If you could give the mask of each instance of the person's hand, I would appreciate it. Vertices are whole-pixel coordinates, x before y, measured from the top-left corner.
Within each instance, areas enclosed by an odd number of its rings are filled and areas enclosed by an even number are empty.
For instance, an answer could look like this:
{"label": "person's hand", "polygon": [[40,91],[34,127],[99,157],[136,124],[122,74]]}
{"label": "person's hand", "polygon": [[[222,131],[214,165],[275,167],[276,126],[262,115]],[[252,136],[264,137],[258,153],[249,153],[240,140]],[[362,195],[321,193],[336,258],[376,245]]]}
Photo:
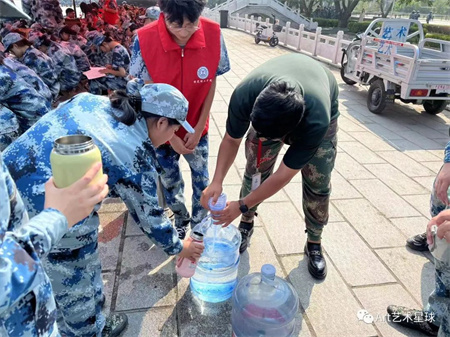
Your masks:
{"label": "person's hand", "polygon": [[184,138],[185,147],[189,149],[194,150],[198,144],[202,135],[202,132],[197,132],[197,131],[194,133],[187,133]]}
{"label": "person's hand", "polygon": [[99,73],[104,74],[109,74],[110,70],[106,68],[107,69],[103,69],[99,70]]}
{"label": "person's hand", "polygon": [[227,202],[227,205],[224,210],[220,211],[211,211],[212,218],[214,219],[216,225],[222,225],[222,227],[226,227],[241,214],[241,212],[239,208],[239,202],[237,201],[230,201],[232,202]]}
{"label": "person's hand", "polygon": [[44,209],[51,208],[58,210],[66,217],[70,228],[77,223],[88,216],[92,211],[95,205],[102,201],[108,193],[109,189],[106,183],[108,179],[107,175],[103,175],[103,177],[93,184],[90,184],[102,166],[100,162],[93,165],[83,177],[69,187],[60,189],[56,187],[52,178],[50,178],[45,185],[45,200]]}
{"label": "person's hand", "polygon": [[444,238],[445,237],[448,243],[450,240],[450,209],[448,209],[441,212],[430,220],[427,226],[427,241],[429,245],[433,244],[433,237],[431,233],[431,229],[433,225],[434,225],[438,226],[437,235],[440,239]]}
{"label": "person's hand", "polygon": [[170,144],[177,153],[182,155],[183,154],[189,154],[193,153],[194,150],[188,149],[185,145],[182,139],[176,135],[172,135],[174,136],[169,140]]}
{"label": "person's hand", "polygon": [[187,258],[191,259],[192,261],[197,260],[198,260],[203,252],[204,248],[204,244],[197,242],[195,242],[189,239],[187,239],[183,241],[183,248],[179,255],[180,257]]}
{"label": "person's hand", "polygon": [[441,200],[445,205],[449,205],[449,201],[447,192],[450,185],[450,163],[445,163],[442,168],[437,177],[435,183],[435,192],[439,200]]}
{"label": "person's hand", "polygon": [[213,204],[217,202],[217,200],[221,194],[223,189],[221,184],[213,182],[210,185],[203,190],[200,201],[202,206],[206,209],[209,209],[209,205],[208,205],[210,198],[213,198],[212,203],[213,201]]}

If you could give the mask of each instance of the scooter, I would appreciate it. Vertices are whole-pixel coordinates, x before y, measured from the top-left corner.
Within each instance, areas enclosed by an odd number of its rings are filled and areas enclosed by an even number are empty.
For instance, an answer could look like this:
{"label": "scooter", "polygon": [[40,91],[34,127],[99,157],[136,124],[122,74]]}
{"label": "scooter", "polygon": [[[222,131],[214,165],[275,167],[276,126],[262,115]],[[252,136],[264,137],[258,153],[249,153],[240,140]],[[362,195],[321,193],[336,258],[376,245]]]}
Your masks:
{"label": "scooter", "polygon": [[268,26],[260,24],[259,22],[255,24],[257,28],[255,32],[256,33],[255,38],[255,43],[258,44],[262,41],[262,42],[267,43],[272,47],[274,47],[278,45],[279,41],[279,39],[276,34],[282,31],[282,26],[277,24],[275,24],[275,15],[272,15],[274,19],[273,32],[272,36],[265,35],[264,36],[263,31],[268,28]]}

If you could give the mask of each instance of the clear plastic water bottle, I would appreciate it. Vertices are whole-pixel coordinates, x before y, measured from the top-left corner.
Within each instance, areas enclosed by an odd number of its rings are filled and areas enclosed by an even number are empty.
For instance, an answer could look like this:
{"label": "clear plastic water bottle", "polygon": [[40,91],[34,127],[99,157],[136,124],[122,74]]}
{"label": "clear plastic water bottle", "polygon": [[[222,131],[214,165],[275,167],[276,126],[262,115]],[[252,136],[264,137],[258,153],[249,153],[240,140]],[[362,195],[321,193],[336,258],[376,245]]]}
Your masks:
{"label": "clear plastic water bottle", "polygon": [[[182,277],[189,278],[193,276],[195,272],[197,265],[197,260],[193,262],[190,258],[177,257],[175,271]],[[203,243],[203,234],[193,231],[190,236],[188,240],[199,243]]]}
{"label": "clear plastic water bottle", "polygon": [[[199,224],[193,230],[203,234],[205,249],[199,261],[194,275],[190,280],[191,290],[196,297],[203,301],[211,303],[216,303],[224,301],[231,297],[237,283],[237,276],[239,261],[239,248],[241,241],[241,236],[239,231],[234,225],[230,225],[224,228],[214,224],[212,217],[207,217]],[[222,194],[213,206],[210,199],[210,205],[211,210],[218,211],[224,209],[226,205],[226,195]]]}
{"label": "clear plastic water bottle", "polygon": [[270,337],[274,336],[281,337],[293,337],[295,326],[295,320],[298,310],[298,295],[292,286],[283,279],[276,276],[276,270],[273,265],[267,264],[262,266],[261,273],[254,273],[246,276],[240,280],[233,295],[232,306],[232,328],[234,337]]}

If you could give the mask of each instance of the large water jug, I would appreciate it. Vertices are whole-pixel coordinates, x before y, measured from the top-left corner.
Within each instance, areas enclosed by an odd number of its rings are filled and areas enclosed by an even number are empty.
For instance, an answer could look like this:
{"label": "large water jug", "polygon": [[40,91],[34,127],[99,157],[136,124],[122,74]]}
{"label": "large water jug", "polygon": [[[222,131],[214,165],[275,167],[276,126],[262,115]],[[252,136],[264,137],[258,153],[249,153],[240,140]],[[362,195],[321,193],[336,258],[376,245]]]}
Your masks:
{"label": "large water jug", "polygon": [[[192,230],[203,234],[204,251],[199,261],[194,275],[190,280],[190,284],[193,294],[201,300],[210,303],[216,303],[224,301],[230,298],[236,286],[239,261],[239,248],[241,241],[241,235],[238,229],[232,224],[224,228],[219,225],[215,225],[211,217],[207,217]],[[226,207],[226,195],[222,194],[214,205],[210,201],[209,205],[211,210],[220,210]]]}
{"label": "large water jug", "polygon": [[262,266],[261,273],[253,273],[246,276],[240,280],[233,295],[232,306],[232,328],[234,337],[289,337],[293,336],[295,327],[295,319],[298,309],[298,295],[292,286],[284,280],[276,276],[276,270],[273,265],[267,264]]}

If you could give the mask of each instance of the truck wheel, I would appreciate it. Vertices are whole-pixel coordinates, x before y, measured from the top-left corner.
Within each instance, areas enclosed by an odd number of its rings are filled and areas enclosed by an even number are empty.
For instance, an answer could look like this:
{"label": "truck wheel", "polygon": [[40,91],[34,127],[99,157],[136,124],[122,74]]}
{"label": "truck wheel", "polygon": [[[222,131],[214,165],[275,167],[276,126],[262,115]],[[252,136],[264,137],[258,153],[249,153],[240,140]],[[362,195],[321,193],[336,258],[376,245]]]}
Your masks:
{"label": "truck wheel", "polygon": [[256,44],[259,44],[261,40],[260,40],[258,36],[255,36],[255,40],[254,38]]}
{"label": "truck wheel", "polygon": [[340,70],[340,74],[342,79],[345,83],[349,85],[353,85],[357,83],[356,82],[352,80],[345,76],[345,71],[347,64],[347,62],[344,62],[341,66]]}
{"label": "truck wheel", "polygon": [[371,83],[370,87],[368,91],[367,104],[368,108],[372,113],[377,114],[381,113],[384,109],[386,105],[386,97],[387,95],[383,81],[379,79]]}
{"label": "truck wheel", "polygon": [[423,106],[425,110],[427,113],[435,115],[438,114],[444,110],[449,102],[450,101],[444,100],[427,100],[423,102]]}

